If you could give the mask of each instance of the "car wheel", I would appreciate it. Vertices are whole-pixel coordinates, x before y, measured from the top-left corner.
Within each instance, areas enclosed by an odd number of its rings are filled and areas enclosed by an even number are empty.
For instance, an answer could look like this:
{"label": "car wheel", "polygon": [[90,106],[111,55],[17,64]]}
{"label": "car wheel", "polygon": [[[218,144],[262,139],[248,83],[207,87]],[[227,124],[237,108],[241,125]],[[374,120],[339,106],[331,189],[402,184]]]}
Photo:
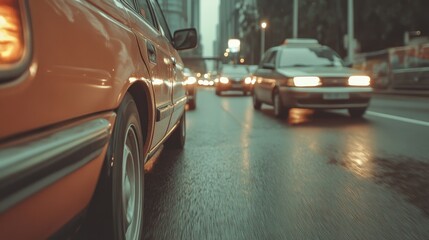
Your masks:
{"label": "car wheel", "polygon": [[349,109],[348,110],[348,111],[351,117],[354,118],[361,118],[365,113],[366,112],[366,108],[351,108]]}
{"label": "car wheel", "polygon": [[257,94],[253,93],[253,98],[252,96],[253,102],[253,108],[257,110],[260,110],[261,108],[262,103],[258,100],[256,95]]}
{"label": "car wheel", "polygon": [[273,100],[274,114],[277,118],[281,118],[286,116],[288,115],[289,109],[286,109],[282,104],[281,98],[278,91],[276,91],[278,90],[274,91]]}
{"label": "car wheel", "polygon": [[185,144],[186,136],[186,112],[184,112],[180,120],[178,125],[172,134],[169,138],[166,143],[166,147],[170,149],[183,149]]}
{"label": "car wheel", "polygon": [[215,93],[218,97],[219,96],[221,95],[221,91],[217,90],[216,89]]}
{"label": "car wheel", "polygon": [[95,226],[89,229],[89,239],[96,237],[100,239],[128,239],[133,240],[142,238],[143,224],[144,176],[143,163],[144,159],[142,151],[143,143],[142,133],[138,111],[135,103],[131,95],[126,94],[117,112],[117,116],[108,150],[106,166],[106,171],[101,173],[99,183],[89,210],[89,222]]}
{"label": "car wheel", "polygon": [[247,95],[247,91],[243,91],[243,96],[246,96]]}
{"label": "car wheel", "polygon": [[195,97],[194,95],[194,99],[191,100],[188,104],[189,110],[194,110],[196,107],[196,102]]}

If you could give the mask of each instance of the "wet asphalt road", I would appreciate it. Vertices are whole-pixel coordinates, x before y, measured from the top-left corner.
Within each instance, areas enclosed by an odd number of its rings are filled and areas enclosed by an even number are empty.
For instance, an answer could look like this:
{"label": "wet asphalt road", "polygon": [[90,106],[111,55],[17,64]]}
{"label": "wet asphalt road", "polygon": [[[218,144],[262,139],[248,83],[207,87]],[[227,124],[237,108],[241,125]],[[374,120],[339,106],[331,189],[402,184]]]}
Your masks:
{"label": "wet asphalt road", "polygon": [[261,112],[252,109],[251,97],[245,97],[232,92],[218,98],[212,90],[199,90],[196,110],[187,112],[187,142],[184,151],[164,151],[152,168],[145,176],[144,239],[353,239],[429,239],[429,98],[412,98],[389,96],[375,96],[368,113],[360,120],[351,119],[344,110],[318,113],[308,110],[293,109],[288,119],[278,120],[273,115],[271,106],[263,105]]}

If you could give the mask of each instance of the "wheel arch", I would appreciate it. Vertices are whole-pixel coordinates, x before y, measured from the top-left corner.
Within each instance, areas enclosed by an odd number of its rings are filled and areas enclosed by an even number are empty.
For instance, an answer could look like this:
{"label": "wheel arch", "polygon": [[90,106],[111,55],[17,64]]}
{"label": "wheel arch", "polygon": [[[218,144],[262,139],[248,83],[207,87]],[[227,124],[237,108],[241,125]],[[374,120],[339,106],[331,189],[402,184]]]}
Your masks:
{"label": "wheel arch", "polygon": [[127,92],[130,93],[136,104],[138,110],[142,132],[143,140],[144,141],[143,152],[146,156],[150,149],[151,141],[153,135],[155,118],[155,111],[153,101],[153,97],[151,93],[151,86],[142,81],[138,81],[140,82],[136,82],[130,86]]}

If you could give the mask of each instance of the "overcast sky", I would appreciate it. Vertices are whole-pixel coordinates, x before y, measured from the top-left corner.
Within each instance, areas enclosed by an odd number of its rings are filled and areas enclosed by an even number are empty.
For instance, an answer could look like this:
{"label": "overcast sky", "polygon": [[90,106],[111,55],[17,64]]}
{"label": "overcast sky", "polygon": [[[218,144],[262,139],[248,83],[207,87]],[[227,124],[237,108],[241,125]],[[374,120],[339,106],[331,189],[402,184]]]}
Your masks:
{"label": "overcast sky", "polygon": [[203,56],[213,56],[213,42],[216,37],[216,26],[218,22],[219,13],[219,0],[200,0],[200,5],[201,9],[200,14],[201,20],[200,24],[201,38],[204,49],[203,50]]}

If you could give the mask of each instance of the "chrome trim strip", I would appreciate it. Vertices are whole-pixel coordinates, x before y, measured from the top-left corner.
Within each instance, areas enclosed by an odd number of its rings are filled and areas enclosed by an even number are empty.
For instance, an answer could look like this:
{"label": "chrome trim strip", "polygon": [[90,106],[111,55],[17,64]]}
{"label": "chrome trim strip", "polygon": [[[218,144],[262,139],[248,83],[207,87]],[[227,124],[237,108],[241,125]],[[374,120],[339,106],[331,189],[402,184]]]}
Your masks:
{"label": "chrome trim strip", "polygon": [[81,167],[102,153],[102,151],[109,139],[111,126],[110,122],[105,119],[100,118],[86,122],[77,126],[71,127],[55,133],[43,138],[0,149],[0,213],[1,213],[24,199],[46,187]]}
{"label": "chrome trim strip", "polygon": [[174,103],[174,108],[182,107],[182,106],[186,105],[187,99],[187,98],[185,95],[184,97],[180,99]]}

